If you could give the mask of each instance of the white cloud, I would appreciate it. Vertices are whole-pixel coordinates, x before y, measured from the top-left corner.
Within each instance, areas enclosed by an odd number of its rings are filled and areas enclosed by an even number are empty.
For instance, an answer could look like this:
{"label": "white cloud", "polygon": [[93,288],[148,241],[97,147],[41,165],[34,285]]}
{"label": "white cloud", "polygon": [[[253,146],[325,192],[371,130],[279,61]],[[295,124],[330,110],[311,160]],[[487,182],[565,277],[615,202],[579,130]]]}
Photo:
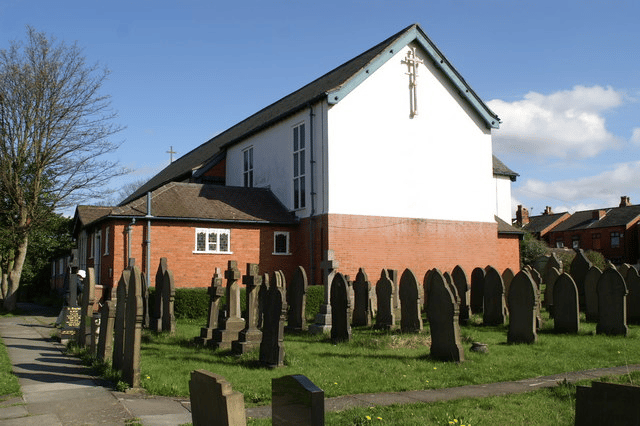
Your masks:
{"label": "white cloud", "polygon": [[[632,196],[631,202],[634,202],[635,194],[638,194],[638,183],[640,179],[640,161],[615,164],[611,169],[596,175],[583,178],[545,182],[535,179],[528,179],[521,185],[513,189],[514,198],[539,199],[539,200],[552,199],[563,203],[553,208],[554,212],[569,211],[576,211],[596,208],[617,206],[622,195]],[[640,201],[635,199],[636,203]]]}
{"label": "white cloud", "polygon": [[631,142],[635,144],[640,145],[640,128],[634,128],[632,132]]}
{"label": "white cloud", "polygon": [[522,100],[511,102],[502,101],[498,99],[488,102],[489,107],[499,115],[503,122],[500,129],[493,134],[494,148],[497,153],[512,152],[523,153],[547,158],[551,157],[564,158],[570,157],[585,158],[592,157],[605,150],[617,147],[621,141],[607,130],[603,112],[621,105],[624,101],[624,94],[609,87],[594,86],[590,87],[576,86],[571,90],[561,91],[548,95],[532,92],[527,93]]}

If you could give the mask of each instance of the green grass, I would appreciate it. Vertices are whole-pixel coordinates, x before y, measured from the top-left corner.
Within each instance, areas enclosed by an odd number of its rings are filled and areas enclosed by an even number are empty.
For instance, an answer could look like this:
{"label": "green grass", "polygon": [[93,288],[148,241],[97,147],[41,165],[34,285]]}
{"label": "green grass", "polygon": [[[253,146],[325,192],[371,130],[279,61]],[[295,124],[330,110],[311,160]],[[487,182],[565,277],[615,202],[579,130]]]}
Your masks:
{"label": "green grass", "polygon": [[9,359],[6,348],[1,338],[0,341],[0,402],[21,395],[20,386],[17,378],[12,371],[12,365]]}
{"label": "green grass", "polygon": [[[141,360],[142,386],[151,394],[188,397],[188,384],[190,372],[197,369],[205,369],[224,376],[232,384],[233,389],[244,394],[246,406],[270,404],[271,394],[271,378],[294,374],[303,374],[325,391],[326,397],[363,393],[391,392],[449,387],[515,380],[576,370],[640,363],[640,327],[631,325],[628,338],[595,335],[595,324],[582,323],[579,335],[557,335],[552,332],[553,321],[547,321],[535,345],[506,345],[507,327],[484,327],[477,325],[462,327],[466,362],[459,364],[435,361],[429,358],[429,338],[428,325],[421,335],[403,335],[398,332],[385,333],[366,329],[354,329],[353,338],[349,343],[332,345],[327,336],[285,335],[285,367],[271,370],[259,367],[257,352],[237,357],[226,351],[217,351],[192,345],[191,340],[198,335],[203,321],[178,321],[178,331],[175,337],[144,332]],[[489,344],[489,354],[473,353],[468,350],[473,340]]]}

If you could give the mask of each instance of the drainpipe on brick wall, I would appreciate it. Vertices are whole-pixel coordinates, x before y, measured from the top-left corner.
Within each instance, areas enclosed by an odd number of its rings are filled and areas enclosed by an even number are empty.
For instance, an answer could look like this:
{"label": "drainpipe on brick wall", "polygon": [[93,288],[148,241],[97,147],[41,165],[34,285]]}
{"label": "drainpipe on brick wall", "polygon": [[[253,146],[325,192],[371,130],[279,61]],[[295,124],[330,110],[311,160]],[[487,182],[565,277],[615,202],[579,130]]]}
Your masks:
{"label": "drainpipe on brick wall", "polygon": [[309,221],[310,237],[309,236],[310,252],[310,276],[313,282],[315,278],[314,251],[315,215],[315,195],[316,197],[314,180],[315,170],[314,149],[313,142],[314,138],[313,125],[314,114],[312,105],[310,103],[309,108],[309,113],[310,123],[309,127],[310,131],[309,143],[310,149],[310,168],[311,210]]}
{"label": "drainpipe on brick wall", "polygon": [[132,220],[128,226],[127,227],[127,252],[125,260],[125,268],[129,266],[129,260],[131,257],[131,246],[132,230],[133,224],[134,226],[136,222],[136,218],[132,218]]}
{"label": "drainpipe on brick wall", "polygon": [[151,244],[151,222],[150,218],[152,217],[151,210],[151,192],[147,192],[147,216],[146,214],[147,222],[147,228],[145,244],[146,250],[146,282],[148,288],[150,285],[150,266]]}

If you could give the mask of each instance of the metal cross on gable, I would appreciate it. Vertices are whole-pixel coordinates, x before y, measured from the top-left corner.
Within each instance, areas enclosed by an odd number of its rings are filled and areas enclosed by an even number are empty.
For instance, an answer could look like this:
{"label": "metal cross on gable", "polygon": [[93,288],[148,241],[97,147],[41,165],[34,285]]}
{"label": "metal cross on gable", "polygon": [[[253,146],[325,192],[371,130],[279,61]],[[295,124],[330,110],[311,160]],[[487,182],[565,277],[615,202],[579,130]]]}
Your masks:
{"label": "metal cross on gable", "polygon": [[173,161],[173,154],[177,154],[177,152],[173,151],[173,147],[171,146],[169,151],[165,152],[170,154],[170,163],[174,162]]}
{"label": "metal cross on gable", "polygon": [[410,105],[410,117],[412,118],[418,113],[417,104],[417,88],[416,90],[417,82],[416,80],[418,75],[417,71],[419,64],[423,64],[424,62],[416,56],[416,47],[410,47],[406,55],[405,59],[402,60],[401,63],[407,65],[408,69],[407,75],[409,75],[409,83]]}

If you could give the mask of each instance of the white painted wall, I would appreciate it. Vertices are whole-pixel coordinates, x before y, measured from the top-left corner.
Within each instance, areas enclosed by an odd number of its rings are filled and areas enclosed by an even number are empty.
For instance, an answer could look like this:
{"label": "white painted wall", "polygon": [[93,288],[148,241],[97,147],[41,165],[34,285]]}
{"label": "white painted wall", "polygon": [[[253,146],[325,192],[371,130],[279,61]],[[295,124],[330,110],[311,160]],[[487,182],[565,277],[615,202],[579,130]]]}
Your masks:
{"label": "white painted wall", "polygon": [[340,102],[328,110],[328,209],[329,213],[493,222],[496,205],[495,185],[493,181],[491,134],[472,110],[460,98],[454,90],[443,84],[447,81],[419,49],[418,55],[426,63],[418,68],[418,115],[410,119],[407,67],[401,63],[409,47],[405,47]]}
{"label": "white painted wall", "polygon": [[512,224],[511,203],[512,205],[511,196],[511,181],[508,177],[500,176],[494,176],[494,180],[496,195],[496,209],[495,214],[507,223]]}

